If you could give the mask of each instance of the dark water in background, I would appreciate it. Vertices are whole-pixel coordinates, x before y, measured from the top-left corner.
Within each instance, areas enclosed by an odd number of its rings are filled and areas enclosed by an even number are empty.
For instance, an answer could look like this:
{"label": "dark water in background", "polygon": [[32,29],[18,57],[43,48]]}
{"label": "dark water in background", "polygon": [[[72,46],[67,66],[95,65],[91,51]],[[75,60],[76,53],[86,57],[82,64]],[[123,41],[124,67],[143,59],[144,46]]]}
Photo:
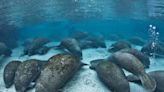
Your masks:
{"label": "dark water in background", "polygon": [[95,33],[103,33],[108,39],[108,34],[118,33],[123,35],[127,37],[134,35],[140,36],[144,38],[148,38],[147,29],[148,31],[148,25],[151,24],[155,25],[160,33],[160,38],[164,34],[163,29],[164,31],[164,0],[41,0],[43,1],[37,0],[0,0],[0,25],[4,24],[13,25],[17,27],[20,34],[18,39],[23,39],[29,37],[35,37],[39,36],[48,37],[58,40],[65,36],[69,33],[72,27],[77,28],[75,29],[87,31]]}

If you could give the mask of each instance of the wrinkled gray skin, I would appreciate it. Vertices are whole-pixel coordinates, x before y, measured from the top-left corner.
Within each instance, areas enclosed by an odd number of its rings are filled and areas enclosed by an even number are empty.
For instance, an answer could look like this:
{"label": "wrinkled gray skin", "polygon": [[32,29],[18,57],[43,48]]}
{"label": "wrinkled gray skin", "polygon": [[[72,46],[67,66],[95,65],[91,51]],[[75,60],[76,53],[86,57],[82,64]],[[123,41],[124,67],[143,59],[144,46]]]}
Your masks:
{"label": "wrinkled gray skin", "polygon": [[35,38],[37,39],[30,40],[24,43],[25,46],[24,49],[23,55],[27,55],[31,56],[39,53],[36,52],[42,47],[49,42],[51,42],[47,39],[41,38]]}
{"label": "wrinkled gray skin", "polygon": [[95,69],[99,77],[112,91],[113,92],[130,92],[130,89],[129,84],[124,73],[122,69],[121,69],[115,64],[111,62],[107,61],[101,61],[103,62],[99,62]]}
{"label": "wrinkled gray skin", "polygon": [[145,43],[143,39],[139,37],[133,37],[128,40],[128,41],[133,44],[136,45],[143,46]]}
{"label": "wrinkled gray skin", "polygon": [[59,47],[67,49],[70,53],[79,58],[82,58],[82,51],[79,44],[76,39],[72,38],[66,38],[68,39],[64,39],[60,44]]}
{"label": "wrinkled gray skin", "polygon": [[152,42],[149,42],[149,43],[143,46],[141,50],[141,52],[142,52],[149,56],[152,56],[152,52],[153,54],[155,51],[155,56],[160,58],[164,58],[164,47],[161,45],[163,44],[157,43],[153,49],[152,47]]}
{"label": "wrinkled gray skin", "polygon": [[12,52],[11,49],[8,48],[4,43],[0,42],[0,55],[3,55],[9,57],[7,56],[11,56]]}
{"label": "wrinkled gray skin", "polygon": [[14,83],[15,73],[17,69],[17,68],[21,63],[21,61],[13,61],[9,63],[5,66],[5,68],[3,73],[3,77],[6,88],[7,88],[11,87]]}
{"label": "wrinkled gray skin", "polygon": [[90,69],[95,69],[98,64],[103,61],[105,60],[103,59],[98,59],[90,61],[91,67],[90,65]]}
{"label": "wrinkled gray skin", "polygon": [[[148,74],[156,80],[157,86],[154,92],[164,92],[164,71],[163,70],[159,70],[157,71],[149,72]],[[133,82],[140,83],[140,82],[139,78],[134,75],[131,75],[127,76],[128,81]]]}
{"label": "wrinkled gray skin", "polygon": [[31,82],[36,80],[40,74],[42,67],[43,66],[42,63],[39,62],[43,62],[43,61],[32,59],[30,60],[24,61],[22,64],[21,63],[17,69],[15,76],[14,82],[16,91],[19,92],[25,92],[29,86]]}
{"label": "wrinkled gray skin", "polygon": [[150,91],[154,91],[156,87],[156,82],[153,78],[148,75],[147,74],[144,69],[144,65],[138,60],[140,59],[138,59],[134,56],[132,54],[120,52],[118,52],[114,53],[111,57],[113,57],[113,62],[114,62],[119,66],[122,68],[123,68],[128,71],[132,73],[138,77],[139,77],[142,83],[142,84],[145,88],[146,89]]}
{"label": "wrinkled gray skin", "polygon": [[143,64],[145,68],[149,68],[150,62],[149,57],[145,54],[140,51],[136,50],[138,49],[133,49],[132,48],[128,49],[124,49],[120,51],[122,52],[126,52],[131,54],[138,58],[142,63]]}
{"label": "wrinkled gray skin", "polygon": [[118,41],[115,43],[111,45],[111,49],[110,47],[108,51],[111,52],[116,52],[123,49],[131,48],[131,44],[127,41],[123,40],[119,40],[121,41]]}
{"label": "wrinkled gray skin", "polygon": [[41,73],[41,74],[37,82],[36,87],[36,91],[34,92],[57,92],[71,79],[76,72],[81,66],[80,60],[71,55],[67,54],[58,54],[50,58],[48,63]]}

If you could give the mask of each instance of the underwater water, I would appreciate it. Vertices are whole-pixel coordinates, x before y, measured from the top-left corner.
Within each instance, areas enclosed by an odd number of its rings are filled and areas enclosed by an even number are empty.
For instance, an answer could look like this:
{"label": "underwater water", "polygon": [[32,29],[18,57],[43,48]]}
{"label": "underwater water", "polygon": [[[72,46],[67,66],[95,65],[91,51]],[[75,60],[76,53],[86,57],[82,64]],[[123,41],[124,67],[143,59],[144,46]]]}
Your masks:
{"label": "underwater water", "polygon": [[[43,1],[35,0],[0,0],[0,92],[59,92],[57,91],[66,92],[140,92],[164,92],[164,37],[164,0],[41,0]],[[139,79],[145,74],[148,78],[149,85],[145,86],[144,83],[136,83],[128,79],[128,75],[136,75]],[[105,66],[99,68],[99,64],[108,61],[117,66],[113,68],[111,65],[103,70]],[[148,75],[148,73],[153,71],[162,71],[162,73],[153,77]],[[104,59],[99,61],[97,66],[97,62],[93,60],[98,60],[100,59]],[[122,85],[125,81],[129,86]],[[122,54],[117,58],[117,52]],[[130,56],[124,56],[124,54],[130,54]],[[151,80],[155,80],[154,84]],[[138,75],[137,71],[141,72]],[[90,68],[94,66],[95,69]],[[148,87],[155,87],[153,89]],[[120,72],[114,72],[118,70]],[[119,82],[119,78],[122,78]]]}

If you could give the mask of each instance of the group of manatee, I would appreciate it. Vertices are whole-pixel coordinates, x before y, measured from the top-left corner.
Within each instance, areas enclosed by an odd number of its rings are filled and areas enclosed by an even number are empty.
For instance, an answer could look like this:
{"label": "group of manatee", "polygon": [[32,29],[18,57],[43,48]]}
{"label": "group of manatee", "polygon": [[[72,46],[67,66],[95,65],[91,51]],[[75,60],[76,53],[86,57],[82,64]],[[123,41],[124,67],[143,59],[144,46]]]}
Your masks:
{"label": "group of manatee", "polygon": [[25,92],[30,89],[35,87],[35,92],[56,92],[60,91],[63,86],[71,79],[78,69],[84,65],[80,62],[80,58],[78,58],[70,54],[66,53],[62,53],[53,56],[46,61],[44,61],[33,59],[27,60],[22,62],[20,61],[13,61],[7,64],[4,70],[4,80],[6,87],[7,88],[11,87],[14,84],[16,91],[17,92]]}
{"label": "group of manatee", "polygon": [[[34,59],[30,59],[22,62],[20,61],[12,61],[7,64],[4,70],[3,77],[6,88],[10,87],[14,84],[16,92],[25,92],[30,89],[35,88],[35,92],[61,92],[63,87],[65,86],[67,82],[71,80],[71,79],[75,74],[83,65],[88,65],[82,63],[81,60],[83,56],[82,50],[88,48],[106,48],[105,43],[101,37],[97,39],[88,35],[87,33],[80,32],[72,37],[66,38],[62,40],[58,46],[50,47],[46,48],[51,48],[58,49],[66,51],[55,55],[51,57],[45,61]],[[145,54],[150,52],[146,50],[143,51],[146,48],[150,49],[149,46],[143,46],[141,51],[136,49],[132,48],[131,43],[136,41],[141,42],[137,45],[143,45],[143,41],[136,37],[134,37],[133,40],[128,41],[122,40],[117,41],[117,42],[112,44],[108,51],[112,53],[108,58],[104,59],[100,59],[94,60],[90,62],[90,69],[96,71],[99,78],[112,92],[130,92],[130,86],[129,82],[141,83],[144,88],[151,92],[164,92],[163,84],[164,82],[164,71],[161,70],[148,73],[144,69],[149,68],[150,62],[148,54]],[[38,38],[40,39],[35,39],[25,42],[24,46],[24,51],[23,55],[29,55],[29,56],[41,53],[43,53],[41,49],[44,51],[45,44],[47,44],[50,40]],[[124,69],[134,75],[125,76]]]}

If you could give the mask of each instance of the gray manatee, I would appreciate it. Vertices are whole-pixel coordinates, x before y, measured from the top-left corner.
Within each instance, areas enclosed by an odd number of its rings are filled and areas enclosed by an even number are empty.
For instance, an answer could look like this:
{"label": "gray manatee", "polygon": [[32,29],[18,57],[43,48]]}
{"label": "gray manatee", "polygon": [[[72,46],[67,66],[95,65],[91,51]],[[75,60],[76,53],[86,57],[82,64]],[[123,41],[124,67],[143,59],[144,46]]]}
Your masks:
{"label": "gray manatee", "polygon": [[83,40],[79,41],[79,42],[81,49],[95,48],[106,48],[106,46],[105,41],[97,39],[92,40],[94,39],[90,40],[91,39],[88,40],[87,39]]}
{"label": "gray manatee", "polygon": [[[163,70],[159,70],[157,71],[153,71],[148,73],[149,75],[150,76],[154,78],[157,84],[157,86],[154,92],[164,92],[164,71]],[[127,80],[131,82],[134,82],[139,83],[140,82],[139,78],[134,75],[129,75],[128,77],[127,75]]]}
{"label": "gray manatee", "polygon": [[113,63],[109,61],[102,61],[100,62],[99,62],[95,69],[99,77],[112,91],[113,92],[130,92],[129,82],[128,82],[124,73],[122,69],[120,69],[120,67]]}
{"label": "gray manatee", "polygon": [[69,54],[58,54],[56,55],[55,55],[50,58],[48,63],[42,71],[40,76],[37,82],[36,87],[36,91],[34,92],[57,92],[71,79],[76,72],[81,66],[82,64],[80,62],[79,58],[77,58]]}
{"label": "gray manatee", "polygon": [[25,43],[23,44],[25,45],[23,55],[29,55],[29,56],[37,54],[37,51],[42,47],[49,42],[51,42],[47,39],[43,38],[36,38],[34,39],[33,39],[29,41],[28,41]]}
{"label": "gray manatee", "polygon": [[142,84],[145,88],[146,89],[150,91],[154,91],[156,87],[156,81],[146,73],[144,69],[144,65],[138,60],[140,59],[137,59],[134,55],[127,53],[119,52],[117,52],[112,55],[113,59],[113,63],[114,62],[119,66],[122,68],[123,68],[128,71],[132,73],[138,77],[139,77],[142,83]]}
{"label": "gray manatee", "polygon": [[37,54],[42,55],[46,54],[50,49],[52,47],[45,46],[43,46],[37,50]]}
{"label": "gray manatee", "polygon": [[75,32],[70,32],[70,35],[69,36],[76,39],[77,40],[82,40],[88,37],[89,36],[88,32],[80,31],[73,31]]}
{"label": "gray manatee", "polygon": [[129,41],[129,42],[135,45],[143,46],[145,43],[143,39],[139,37],[135,36],[127,40]]}
{"label": "gray manatee", "polygon": [[145,68],[149,68],[150,62],[150,60],[148,56],[140,51],[136,49],[130,48],[128,49],[124,49],[120,51],[122,52],[126,52],[131,54],[138,58],[142,63],[143,64]]}
{"label": "gray manatee", "polygon": [[14,83],[15,73],[17,69],[17,68],[21,63],[21,61],[12,61],[10,62],[5,66],[3,74],[3,77],[6,88],[7,88],[11,87]]}
{"label": "gray manatee", "polygon": [[82,58],[82,51],[79,44],[77,40],[73,38],[67,38],[63,40],[62,40],[59,46],[57,47],[65,48],[66,49],[72,54],[77,57]]}
{"label": "gray manatee", "polygon": [[111,45],[111,49],[110,47],[108,51],[111,52],[116,52],[123,49],[130,48],[131,48],[131,45],[128,41],[124,40],[120,40]]}
{"label": "gray manatee", "polygon": [[154,47],[152,46],[153,42],[150,42],[148,43],[142,47],[141,52],[142,52],[149,56],[153,56],[153,53],[156,57],[163,58],[164,58],[164,49],[163,44],[159,43],[156,43],[156,45]]}
{"label": "gray manatee", "polygon": [[42,63],[39,62],[44,62],[39,60],[33,59],[29,59],[31,60],[27,60],[22,63],[21,63],[17,69],[15,76],[14,82],[16,91],[19,92],[25,92],[28,88],[31,83],[32,82],[36,80],[40,74],[42,67],[43,66]]}

